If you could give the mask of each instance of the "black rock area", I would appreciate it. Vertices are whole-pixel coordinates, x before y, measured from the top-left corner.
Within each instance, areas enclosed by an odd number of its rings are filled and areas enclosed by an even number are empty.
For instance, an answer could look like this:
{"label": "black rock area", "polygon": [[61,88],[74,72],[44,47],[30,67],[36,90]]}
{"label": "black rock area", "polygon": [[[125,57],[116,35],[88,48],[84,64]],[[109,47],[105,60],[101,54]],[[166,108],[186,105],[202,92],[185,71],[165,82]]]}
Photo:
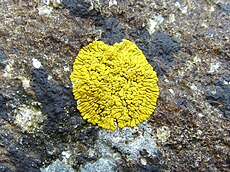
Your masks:
{"label": "black rock area", "polygon": [[228,84],[224,84],[223,80],[227,81],[225,82],[230,82],[230,78],[225,77],[220,79],[219,79],[215,84],[207,86],[206,97],[208,101],[209,101],[211,105],[219,108],[223,113],[225,117],[229,119],[230,117],[230,87]]}
{"label": "black rock area", "polygon": [[102,29],[103,31],[101,36],[101,40],[107,44],[112,45],[117,42],[121,42],[122,40],[123,39],[127,37],[127,35],[124,30],[121,26],[119,22],[119,20],[114,17],[102,17],[100,13],[93,9],[91,9],[91,5],[89,2],[82,0],[62,0],[63,8],[65,8],[69,9],[71,15],[78,17],[86,18],[87,17],[91,19],[95,22],[95,26],[99,29]]}
{"label": "black rock area", "polygon": [[159,76],[161,76],[165,74],[169,67],[171,67],[174,63],[173,64],[174,61],[173,54],[179,51],[180,47],[179,43],[171,36],[166,33],[161,32],[157,31],[154,34],[150,35],[146,28],[139,28],[135,29],[131,32],[131,35],[135,41],[136,41],[138,46],[143,52],[146,55],[147,59]]}
{"label": "black rock area", "polygon": [[128,37],[125,31],[121,26],[118,19],[117,19],[113,17],[108,17],[110,18],[100,18],[99,20],[95,21],[95,25],[99,28],[101,28],[103,31],[101,36],[101,40],[107,44],[112,45],[117,42],[122,42],[122,39],[124,39]]}
{"label": "black rock area", "polygon": [[157,57],[163,62],[166,64],[172,62],[173,60],[173,54],[179,50],[180,48],[179,43],[171,36],[165,33],[159,32],[155,32],[151,37],[151,41],[149,44],[148,54],[150,55],[153,54]]}
{"label": "black rock area", "polygon": [[[33,81],[32,79],[31,85],[38,99],[42,104],[42,111],[44,115],[47,115],[47,119],[44,128],[43,126],[43,131],[45,135],[54,140],[58,143],[68,142],[71,137],[71,141],[79,141],[89,147],[93,146],[93,142],[97,136],[97,129],[91,127],[87,128],[90,124],[89,124],[81,119],[79,112],[76,107],[76,103],[73,97],[72,88],[67,88],[62,85],[57,85],[49,81],[48,80],[48,73],[46,69],[42,68],[43,69],[32,69],[32,75]],[[84,132],[75,132],[81,129],[84,128]],[[68,109],[68,113],[65,109]],[[71,114],[71,116],[67,114]]]}
{"label": "black rock area", "polygon": [[0,45],[0,69],[4,69],[6,66],[5,61],[7,60],[7,56],[4,51],[4,50]]}
{"label": "black rock area", "polygon": [[88,17],[93,17],[93,19],[96,15],[97,17],[97,11],[93,9],[91,9],[92,6],[90,2],[83,0],[63,0],[62,2],[63,8],[65,8],[69,9],[71,15],[72,15],[85,18]]}
{"label": "black rock area", "polygon": [[92,163],[96,161],[97,159],[97,157],[95,156],[91,157],[88,155],[84,153],[80,154],[79,154],[76,159],[75,164],[74,162],[73,168],[77,169],[83,164],[87,163],[88,162],[92,162]]}
{"label": "black rock area", "polygon": [[161,171],[159,167],[152,164],[148,164],[144,165],[140,165],[139,168],[139,172],[160,172]]}
{"label": "black rock area", "polygon": [[41,162],[44,157],[45,156],[41,156],[36,158],[32,155],[29,155],[29,152],[36,152],[37,154],[36,150],[32,150],[32,148],[30,151],[28,149],[26,150],[20,143],[14,142],[16,143],[12,145],[11,144],[9,148],[9,152],[10,162],[15,165],[15,170],[13,170],[12,166],[11,169],[12,171],[21,172],[29,171],[34,172],[40,172],[39,168],[42,166]]}
{"label": "black rock area", "polygon": [[148,54],[147,55],[148,51],[148,46],[145,45],[149,45],[146,43],[149,43],[151,40],[151,36],[148,31],[147,29],[143,28],[135,28],[131,31],[130,35],[137,43],[138,46],[147,56]]}
{"label": "black rock area", "polygon": [[9,165],[10,164],[3,163],[5,164],[1,163],[0,166],[0,170],[3,172],[13,172],[13,171]]}
{"label": "black rock area", "polygon": [[43,69],[33,69],[32,72],[32,80],[31,84],[32,88],[36,95],[38,99],[42,104],[42,111],[44,115],[47,115],[47,118],[46,123],[43,129],[45,134],[50,134],[55,133],[56,137],[58,134],[62,139],[63,137],[67,131],[66,132],[66,127],[64,127],[67,123],[69,117],[66,114],[66,112],[64,108],[67,106],[75,105],[75,102],[73,101],[73,97],[72,93],[71,88],[67,88],[63,86],[59,86],[54,84],[53,83],[48,81],[48,74],[47,70]]}
{"label": "black rock area", "polygon": [[[39,169],[43,164],[40,162],[49,160],[46,154],[45,150],[41,145],[44,145],[45,139],[40,138],[40,139],[36,140],[33,136],[34,135],[26,134],[22,134],[22,138],[19,141],[14,138],[18,135],[17,131],[17,127],[15,125],[14,131],[5,130],[3,122],[1,126],[0,124],[0,150],[1,154],[0,159],[0,171],[3,172],[24,172],[26,171],[37,172],[41,171]],[[38,140],[39,140],[40,145],[38,146]],[[3,117],[3,119],[5,122],[6,120]],[[1,118],[0,117],[0,121],[2,120]],[[26,140],[26,144],[24,143]],[[10,112],[5,112],[8,113]]]}
{"label": "black rock area", "polygon": [[[0,119],[2,119],[7,120],[8,118],[8,109],[6,104],[9,100],[9,99],[0,93],[0,110],[1,108],[0,113]],[[1,91],[1,87],[0,89]]]}

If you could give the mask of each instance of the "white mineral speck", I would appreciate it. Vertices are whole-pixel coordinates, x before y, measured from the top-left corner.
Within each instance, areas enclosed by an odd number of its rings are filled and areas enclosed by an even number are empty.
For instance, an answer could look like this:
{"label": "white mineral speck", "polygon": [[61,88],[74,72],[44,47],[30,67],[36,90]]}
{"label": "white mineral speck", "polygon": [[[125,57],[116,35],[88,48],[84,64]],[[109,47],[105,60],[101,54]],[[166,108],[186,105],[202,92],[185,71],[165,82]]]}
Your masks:
{"label": "white mineral speck", "polygon": [[48,81],[49,81],[53,79],[54,78],[50,75],[48,75],[48,79],[47,77]]}
{"label": "white mineral speck", "polygon": [[30,87],[30,80],[26,79],[28,78],[23,78],[22,81],[22,85],[25,90]]}
{"label": "white mineral speck", "polygon": [[117,1],[115,0],[109,0],[109,7],[114,6],[112,5],[117,5]]}
{"label": "white mineral speck", "polygon": [[173,14],[169,14],[169,22],[172,23],[175,21],[175,15]]}
{"label": "white mineral speck", "polygon": [[50,0],[42,0],[43,3],[47,5],[51,4],[50,3]]}
{"label": "white mineral speck", "polygon": [[64,155],[64,158],[68,158],[66,159],[70,158],[71,154],[69,151],[63,151],[62,154],[63,157]]}
{"label": "white mineral speck", "polygon": [[11,72],[13,71],[13,67],[11,66],[14,64],[9,64],[7,65],[6,65],[3,76],[6,78],[11,78],[12,74]]}
{"label": "white mineral speck", "polygon": [[164,19],[164,17],[160,15],[156,16],[155,15],[154,19],[149,19],[149,32],[150,34],[154,33],[158,25],[161,25],[159,24],[163,23]]}
{"label": "white mineral speck", "polygon": [[147,165],[147,163],[146,159],[142,158],[141,157],[140,162],[142,165]]}
{"label": "white mineral speck", "polygon": [[156,133],[157,138],[163,142],[167,141],[167,140],[169,137],[171,132],[169,127],[165,126],[160,127],[162,128],[157,128],[157,135]]}
{"label": "white mineral speck", "polygon": [[212,5],[209,10],[210,12],[214,12],[215,10],[215,9]]}
{"label": "white mineral speck", "polygon": [[198,116],[202,118],[204,115],[202,113],[198,113]]}
{"label": "white mineral speck", "polygon": [[193,83],[192,82],[191,89],[195,91],[197,90],[197,86]]}
{"label": "white mineral speck", "polygon": [[42,6],[38,8],[39,13],[38,11],[39,15],[47,15],[51,13],[52,12],[52,8],[48,6]]}
{"label": "white mineral speck", "polygon": [[173,95],[175,95],[175,94],[174,90],[170,89],[169,88],[169,92]]}
{"label": "white mineral speck", "polygon": [[230,82],[228,82],[224,80],[223,83],[226,85],[230,85]]}
{"label": "white mineral speck", "polygon": [[40,61],[36,60],[38,59],[33,58],[32,61],[33,66],[38,69],[42,66],[41,65]]}
{"label": "white mineral speck", "polygon": [[187,8],[187,6],[183,6],[180,4],[181,3],[177,1],[175,4],[175,8],[176,6],[181,12],[182,13],[184,14],[187,13],[188,6]]}
{"label": "white mineral speck", "polygon": [[68,66],[64,66],[64,71],[70,71],[69,67]]}
{"label": "white mineral speck", "polygon": [[212,63],[210,67],[210,70],[207,72],[212,73],[217,72],[220,66],[220,63],[218,62],[216,63]]}

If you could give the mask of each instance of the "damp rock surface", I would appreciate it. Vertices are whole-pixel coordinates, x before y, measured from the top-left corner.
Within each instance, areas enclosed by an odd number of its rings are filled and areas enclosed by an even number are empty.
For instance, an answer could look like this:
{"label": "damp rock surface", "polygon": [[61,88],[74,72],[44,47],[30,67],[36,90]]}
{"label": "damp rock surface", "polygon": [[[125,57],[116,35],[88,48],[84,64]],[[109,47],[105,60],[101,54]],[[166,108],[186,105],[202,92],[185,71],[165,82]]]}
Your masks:
{"label": "damp rock surface", "polygon": [[[158,171],[229,171],[229,165],[229,86],[229,57],[229,34],[229,4],[228,0],[210,1],[165,1],[136,1],[132,0],[124,1],[73,0],[28,1],[4,0],[0,4],[0,153],[0,171],[32,171],[36,172],[57,170],[74,171],[131,171],[135,172]],[[133,128],[127,128],[113,132],[101,129],[82,120],[72,93],[72,85],[69,78],[74,60],[80,49],[95,40],[101,40],[107,44],[112,45],[116,42],[121,42],[122,39],[127,39],[137,44],[157,73],[160,92],[156,110],[148,121]]]}

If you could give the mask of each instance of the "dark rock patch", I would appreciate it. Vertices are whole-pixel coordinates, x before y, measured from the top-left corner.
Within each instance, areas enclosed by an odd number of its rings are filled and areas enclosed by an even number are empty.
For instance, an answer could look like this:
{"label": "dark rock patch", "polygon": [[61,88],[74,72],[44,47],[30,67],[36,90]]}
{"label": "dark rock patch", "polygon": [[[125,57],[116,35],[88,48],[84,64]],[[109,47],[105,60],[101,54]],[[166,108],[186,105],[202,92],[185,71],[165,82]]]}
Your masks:
{"label": "dark rock patch", "polygon": [[62,2],[63,8],[65,8],[69,9],[71,15],[72,15],[85,18],[88,17],[92,17],[98,14],[97,13],[94,9],[91,9],[92,6],[91,3],[84,0],[63,0]]}
{"label": "dark rock patch", "polygon": [[4,51],[4,50],[0,45],[0,69],[4,69],[6,65],[5,61],[7,60],[7,56]]}
{"label": "dark rock patch", "polygon": [[[37,143],[39,142],[32,137],[33,136],[27,135],[23,135],[21,140],[19,141],[18,142],[16,138],[18,134],[19,135],[17,127],[15,126],[9,129],[6,128],[6,126],[2,125],[0,127],[0,150],[1,154],[0,159],[0,171],[3,172],[24,172],[26,171],[37,172],[41,171],[38,169],[43,165],[41,161],[49,161],[49,160],[45,154],[45,149],[41,146],[45,144],[43,143],[38,146]],[[46,140],[42,139],[39,141],[43,142]],[[24,140],[27,140],[25,145]]]}
{"label": "dark rock patch", "polygon": [[5,163],[0,163],[0,171],[3,172],[13,172],[13,170],[10,166],[9,164]]}
{"label": "dark rock patch", "polygon": [[[38,99],[42,104],[42,110],[43,114],[47,115],[47,119],[44,127],[43,128],[44,133],[50,138],[50,137],[58,143],[65,143],[70,140],[75,141],[80,141],[90,147],[93,143],[97,136],[97,129],[89,127],[91,126],[81,118],[74,99],[72,94],[72,90],[69,86],[68,88],[62,85],[57,85],[49,81],[48,80],[48,73],[46,69],[32,69],[32,76],[33,80],[31,85]],[[84,128],[84,132],[80,132],[78,131]],[[65,110],[68,109],[68,111]]]}
{"label": "dark rock patch", "polygon": [[219,9],[227,13],[229,13],[230,11],[230,3],[222,4],[224,3],[219,3],[216,5],[220,8]]}
{"label": "dark rock patch", "polygon": [[66,132],[63,126],[65,125],[68,119],[67,114],[66,116],[64,108],[72,103],[74,105],[72,93],[70,88],[66,88],[62,86],[58,86],[48,81],[48,72],[44,69],[33,69],[32,74],[33,81],[32,81],[31,85],[39,101],[43,104],[43,108],[42,109],[43,113],[47,115],[48,117],[44,130],[45,133],[50,134],[54,131],[59,133],[60,136],[65,134],[64,133]]}
{"label": "dark rock patch", "polygon": [[160,31],[156,32],[151,36],[151,42],[149,46],[148,54],[153,54],[159,58],[160,58],[161,61],[165,63],[169,63],[173,61],[173,54],[179,50],[180,48],[179,43],[171,36],[165,33],[159,32]]}
{"label": "dark rock patch", "polygon": [[15,165],[15,168],[17,172],[23,172],[27,171],[40,172],[39,167],[41,167],[41,159],[38,159],[43,157],[41,156],[38,158],[36,158],[32,155],[31,154],[32,151],[34,155],[35,154],[35,150],[25,150],[19,143],[15,143],[15,144],[10,146],[9,150],[9,154],[11,162]]}
{"label": "dark rock patch", "polygon": [[[6,104],[9,100],[10,99],[6,97],[0,93],[0,119],[6,119],[4,120],[8,119],[8,109]],[[1,87],[0,89],[1,91]]]}
{"label": "dark rock patch", "polygon": [[125,31],[121,26],[118,19],[117,19],[113,17],[108,17],[110,18],[102,18],[96,21],[95,25],[98,27],[103,29],[103,31],[101,36],[101,40],[107,44],[112,45],[117,42],[122,42],[122,38],[123,39],[127,38],[127,35]]}
{"label": "dark rock patch", "polygon": [[[219,108],[223,113],[226,118],[230,118],[230,86],[228,84],[224,84],[223,80],[224,78],[223,78],[219,80],[214,84],[209,86],[207,86],[206,97],[208,101],[209,101],[211,105]],[[228,83],[230,80],[230,78],[226,78],[225,79]]]}
{"label": "dark rock patch", "polygon": [[131,33],[131,35],[135,41],[140,49],[141,49],[146,56],[149,62],[157,73],[160,76],[164,75],[170,66],[172,66],[174,61],[173,54],[179,51],[180,47],[179,43],[171,36],[166,33],[161,32],[157,31],[152,35],[150,35],[148,31],[146,29],[142,28],[140,29],[134,29]]}

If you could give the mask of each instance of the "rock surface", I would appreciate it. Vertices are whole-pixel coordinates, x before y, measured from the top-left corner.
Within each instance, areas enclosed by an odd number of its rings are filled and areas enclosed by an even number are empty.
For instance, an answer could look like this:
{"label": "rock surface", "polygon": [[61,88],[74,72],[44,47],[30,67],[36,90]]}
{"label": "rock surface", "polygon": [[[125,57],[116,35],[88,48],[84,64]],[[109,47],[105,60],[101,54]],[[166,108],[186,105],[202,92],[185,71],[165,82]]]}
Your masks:
{"label": "rock surface", "polygon": [[[171,0],[142,1],[88,0],[44,0],[40,1],[12,0],[1,0],[0,5],[0,150],[0,171],[6,172],[47,171],[61,170],[70,171],[131,171],[135,172],[158,171],[229,171],[229,136],[230,86],[229,73],[230,47],[229,41],[230,29],[229,3],[227,0],[213,1]],[[89,124],[81,118],[72,95],[71,83],[69,77],[74,59],[81,48],[94,40],[99,39],[110,45],[120,41],[124,38],[129,39],[137,44],[157,73],[159,78],[158,84],[161,91],[156,110],[148,121],[133,128],[127,128],[113,132],[105,130]]]}

